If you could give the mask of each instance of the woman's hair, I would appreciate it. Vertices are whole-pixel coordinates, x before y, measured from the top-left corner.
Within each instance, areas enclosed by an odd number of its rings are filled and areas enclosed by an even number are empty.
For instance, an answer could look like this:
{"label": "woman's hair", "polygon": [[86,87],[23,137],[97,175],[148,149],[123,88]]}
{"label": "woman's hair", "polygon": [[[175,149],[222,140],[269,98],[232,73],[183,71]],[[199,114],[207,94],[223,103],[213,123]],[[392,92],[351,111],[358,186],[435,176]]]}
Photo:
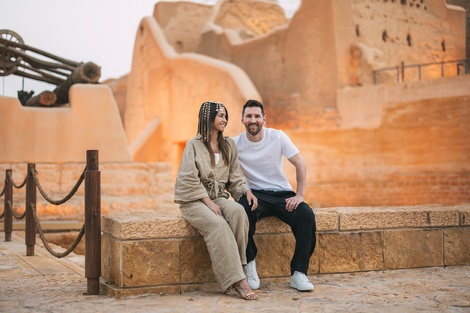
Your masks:
{"label": "woman's hair", "polygon": [[[209,152],[211,159],[211,163],[214,168],[215,164],[215,160],[214,153],[212,149],[210,144],[212,137],[212,132],[214,121],[220,109],[225,109],[225,115],[227,122],[229,117],[228,115],[228,111],[225,106],[221,103],[213,101],[207,101],[202,104],[199,111],[198,126],[198,134],[201,134],[203,143],[207,148]],[[217,139],[222,158],[228,165],[229,162],[229,146],[224,137],[222,131],[218,131]]]}

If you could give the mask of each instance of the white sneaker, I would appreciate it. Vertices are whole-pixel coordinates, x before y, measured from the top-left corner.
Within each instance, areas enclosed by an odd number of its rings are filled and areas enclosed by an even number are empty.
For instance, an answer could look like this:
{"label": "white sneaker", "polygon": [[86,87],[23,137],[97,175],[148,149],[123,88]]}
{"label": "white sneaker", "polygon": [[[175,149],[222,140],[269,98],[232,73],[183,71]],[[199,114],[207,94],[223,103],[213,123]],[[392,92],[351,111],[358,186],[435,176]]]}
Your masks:
{"label": "white sneaker", "polygon": [[260,285],[260,282],[259,277],[256,270],[256,263],[254,259],[253,261],[249,262],[244,268],[245,276],[246,274],[247,281],[251,289],[254,290],[259,289]]}
{"label": "white sneaker", "polygon": [[291,278],[290,286],[300,291],[311,291],[315,288],[314,287],[313,285],[305,274],[301,272],[295,271]]}

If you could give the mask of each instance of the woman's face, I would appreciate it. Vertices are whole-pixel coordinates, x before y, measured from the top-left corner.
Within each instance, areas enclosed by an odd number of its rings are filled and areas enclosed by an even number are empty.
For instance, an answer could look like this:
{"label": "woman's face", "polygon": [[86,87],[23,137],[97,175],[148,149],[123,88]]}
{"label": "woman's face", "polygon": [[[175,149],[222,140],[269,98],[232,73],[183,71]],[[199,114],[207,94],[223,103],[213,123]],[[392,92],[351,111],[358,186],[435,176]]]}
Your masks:
{"label": "woman's face", "polygon": [[213,129],[219,131],[223,132],[227,124],[226,113],[226,112],[225,108],[221,107],[217,113],[216,117],[215,117],[213,125]]}

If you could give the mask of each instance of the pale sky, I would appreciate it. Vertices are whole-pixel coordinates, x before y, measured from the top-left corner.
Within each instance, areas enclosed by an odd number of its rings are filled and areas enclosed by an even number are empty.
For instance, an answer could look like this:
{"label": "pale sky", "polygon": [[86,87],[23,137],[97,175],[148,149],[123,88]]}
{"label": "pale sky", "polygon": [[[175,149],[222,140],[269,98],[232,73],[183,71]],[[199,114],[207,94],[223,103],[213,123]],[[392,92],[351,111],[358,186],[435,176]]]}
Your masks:
{"label": "pale sky", "polygon": [[[153,14],[154,6],[159,0],[0,0],[0,29],[8,29],[20,34],[25,44],[45,51],[63,58],[79,62],[94,62],[102,67],[101,81],[111,78],[117,78],[128,73],[131,68],[132,56],[137,28],[142,18]],[[13,97],[17,97],[17,91],[22,89],[23,78],[14,75],[0,76],[0,95]],[[53,90],[55,86],[25,78],[24,83],[24,91],[34,90],[36,95],[45,90]],[[300,0],[279,0],[279,4],[284,8],[288,17],[292,15],[298,7]],[[210,4],[215,4],[219,0],[191,0],[189,1]]]}

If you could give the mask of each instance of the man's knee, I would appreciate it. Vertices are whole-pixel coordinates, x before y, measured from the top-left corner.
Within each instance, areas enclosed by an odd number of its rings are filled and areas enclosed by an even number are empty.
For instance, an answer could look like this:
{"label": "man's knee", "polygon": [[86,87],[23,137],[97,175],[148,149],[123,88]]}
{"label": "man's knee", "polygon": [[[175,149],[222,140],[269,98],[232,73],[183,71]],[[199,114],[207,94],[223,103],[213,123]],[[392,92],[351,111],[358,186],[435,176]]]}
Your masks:
{"label": "man's knee", "polygon": [[313,210],[304,202],[299,205],[297,209],[297,213],[299,213],[297,216],[298,219],[301,219],[308,223],[316,224],[315,223],[315,216]]}

